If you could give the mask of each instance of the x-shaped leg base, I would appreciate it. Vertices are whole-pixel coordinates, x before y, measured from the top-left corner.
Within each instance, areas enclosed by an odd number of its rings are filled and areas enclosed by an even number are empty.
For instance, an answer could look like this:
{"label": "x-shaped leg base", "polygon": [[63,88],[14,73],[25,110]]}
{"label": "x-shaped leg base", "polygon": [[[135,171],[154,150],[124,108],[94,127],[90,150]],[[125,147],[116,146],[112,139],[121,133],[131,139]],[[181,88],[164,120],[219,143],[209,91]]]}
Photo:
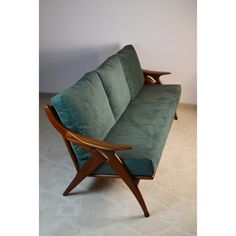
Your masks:
{"label": "x-shaped leg base", "polygon": [[67,196],[82,180],[90,174],[100,165],[104,163],[110,166],[120,177],[127,185],[133,193],[140,205],[143,210],[145,216],[148,217],[149,215],[147,208],[141,193],[138,187],[138,184],[139,180],[132,176],[118,156],[112,151],[96,150],[94,149],[91,156],[86,162],[74,178],[63,194],[65,196]]}

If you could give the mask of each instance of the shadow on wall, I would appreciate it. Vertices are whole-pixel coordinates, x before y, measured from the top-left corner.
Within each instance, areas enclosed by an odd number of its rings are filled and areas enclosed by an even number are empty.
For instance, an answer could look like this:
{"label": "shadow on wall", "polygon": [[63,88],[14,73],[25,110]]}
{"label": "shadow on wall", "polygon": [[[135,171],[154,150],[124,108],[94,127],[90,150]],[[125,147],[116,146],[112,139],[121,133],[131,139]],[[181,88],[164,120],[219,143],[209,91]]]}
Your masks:
{"label": "shadow on wall", "polygon": [[77,81],[86,73],[90,71],[94,70],[101,64],[110,56],[116,53],[120,50],[121,46],[118,44],[113,44],[108,46],[102,47],[94,47],[74,49],[54,50],[40,50],[39,55],[39,92],[46,92],[51,93],[59,92],[73,85]]}

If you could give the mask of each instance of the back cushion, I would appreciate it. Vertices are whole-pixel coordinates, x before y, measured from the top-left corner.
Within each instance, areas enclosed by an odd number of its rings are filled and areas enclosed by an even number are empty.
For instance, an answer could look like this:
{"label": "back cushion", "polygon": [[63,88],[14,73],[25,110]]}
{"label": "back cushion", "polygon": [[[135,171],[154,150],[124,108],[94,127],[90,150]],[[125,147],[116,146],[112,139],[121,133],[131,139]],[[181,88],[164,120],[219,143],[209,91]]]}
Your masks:
{"label": "back cushion", "polygon": [[124,72],[130,91],[131,99],[135,98],[135,97],[138,93],[142,87],[144,83],[144,76],[141,68],[140,63],[134,48],[132,45],[127,45],[116,54],[119,56]]}
{"label": "back cushion", "polygon": [[113,112],[115,119],[118,120],[126,108],[130,101],[130,93],[128,85],[126,80],[125,77],[121,63],[118,56],[115,55],[107,59],[97,70],[98,73],[103,85],[109,100],[111,108]]}
{"label": "back cushion", "polygon": [[[109,131],[113,126],[115,124],[115,120],[106,94],[102,84],[96,72],[92,72],[85,74],[83,78],[70,88],[55,96],[51,100],[52,104],[56,110],[60,118],[62,123],[68,128],[81,134],[85,135],[102,140],[103,140]],[[77,146],[73,145],[72,146],[76,153],[78,158],[82,158],[88,154]]]}

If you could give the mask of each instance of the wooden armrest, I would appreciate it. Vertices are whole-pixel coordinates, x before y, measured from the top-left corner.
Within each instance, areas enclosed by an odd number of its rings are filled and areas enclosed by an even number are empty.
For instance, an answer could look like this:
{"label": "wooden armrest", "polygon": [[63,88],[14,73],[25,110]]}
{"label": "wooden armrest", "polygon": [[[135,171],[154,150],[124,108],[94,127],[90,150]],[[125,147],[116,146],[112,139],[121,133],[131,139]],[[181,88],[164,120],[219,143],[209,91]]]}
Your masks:
{"label": "wooden armrest", "polygon": [[167,75],[172,73],[168,72],[162,71],[157,71],[147,70],[143,69],[144,76],[149,76],[147,75],[155,77],[159,77],[163,75]]}
{"label": "wooden armrest", "polygon": [[132,145],[120,144],[116,144],[98,140],[78,133],[68,129],[61,123],[60,119],[55,110],[52,106],[48,105],[46,106],[45,107],[45,111],[49,120],[54,127],[63,137],[65,139],[69,141],[79,145],[84,148],[89,149],[96,148],[96,149],[113,151],[126,150],[132,149]]}
{"label": "wooden armrest", "polygon": [[116,144],[104,141],[96,140],[98,139],[91,138],[87,136],[76,133],[77,132],[67,130],[65,138],[70,141],[77,144],[81,144],[81,143],[85,145],[93,148],[97,148],[97,149],[113,151],[126,150],[132,149],[132,147],[131,145],[121,144]]}
{"label": "wooden armrest", "polygon": [[172,74],[169,72],[161,71],[157,71],[147,70],[143,69],[143,72],[145,80],[145,84],[162,84],[162,83],[159,78],[160,76],[165,75]]}

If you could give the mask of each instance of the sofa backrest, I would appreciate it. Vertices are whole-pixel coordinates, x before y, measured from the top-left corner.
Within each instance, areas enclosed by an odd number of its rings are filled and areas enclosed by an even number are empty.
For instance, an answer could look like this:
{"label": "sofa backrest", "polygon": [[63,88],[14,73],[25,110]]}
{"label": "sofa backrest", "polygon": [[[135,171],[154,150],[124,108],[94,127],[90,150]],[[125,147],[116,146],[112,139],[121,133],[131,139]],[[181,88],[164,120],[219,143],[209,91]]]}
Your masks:
{"label": "sofa backrest", "polygon": [[144,83],[144,76],[141,68],[140,63],[135,50],[133,46],[131,45],[127,45],[117,53],[120,59],[124,72],[130,91],[131,99],[134,99],[142,87]]}
{"label": "sofa backrest", "polygon": [[[101,81],[97,73],[95,72],[91,72],[84,75],[82,79],[72,86],[56,96],[52,97],[51,102],[60,118],[61,122],[68,128],[81,134],[89,136],[98,139],[103,140],[112,127],[115,123],[114,115],[113,114],[105,91]],[[81,150],[81,157],[86,153]]]}
{"label": "sofa backrest", "polygon": [[[89,136],[100,140],[104,139],[110,130],[123,113],[131,100],[135,97],[143,85],[144,79],[140,65],[135,51],[132,45],[128,45],[121,50],[116,54],[107,59],[97,70],[86,74],[75,84],[71,87],[65,90],[59,94],[52,97],[51,102],[65,127],[81,134]],[[78,159],[82,160],[87,158],[89,153],[88,153],[77,145],[72,144],[72,147],[77,155]]]}
{"label": "sofa backrest", "polygon": [[118,120],[128,105],[131,99],[130,96],[130,92],[125,76],[119,57],[115,55],[107,59],[97,70],[99,76],[101,80],[105,90],[108,97],[109,102],[115,118],[115,120]]}

